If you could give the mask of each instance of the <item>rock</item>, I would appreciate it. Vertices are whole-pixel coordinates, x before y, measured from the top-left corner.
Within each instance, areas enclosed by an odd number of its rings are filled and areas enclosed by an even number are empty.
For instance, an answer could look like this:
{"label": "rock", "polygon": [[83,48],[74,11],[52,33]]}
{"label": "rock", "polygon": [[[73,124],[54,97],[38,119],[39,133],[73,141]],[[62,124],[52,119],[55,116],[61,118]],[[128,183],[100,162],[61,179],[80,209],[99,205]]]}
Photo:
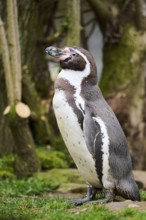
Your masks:
{"label": "rock", "polygon": [[125,200],[127,201],[117,202],[113,202],[105,204],[105,207],[113,211],[117,211],[127,208],[131,208],[139,210],[146,210],[146,201],[138,202],[134,202],[130,200]]}
{"label": "rock", "polygon": [[87,186],[85,184],[71,183],[66,183],[62,184],[60,188],[59,187],[58,192],[59,192],[66,193],[64,192],[69,193],[85,193],[87,190]]}
{"label": "rock", "polygon": [[145,171],[135,170],[133,171],[134,177],[135,179],[139,187],[139,188],[146,189],[146,172]]}

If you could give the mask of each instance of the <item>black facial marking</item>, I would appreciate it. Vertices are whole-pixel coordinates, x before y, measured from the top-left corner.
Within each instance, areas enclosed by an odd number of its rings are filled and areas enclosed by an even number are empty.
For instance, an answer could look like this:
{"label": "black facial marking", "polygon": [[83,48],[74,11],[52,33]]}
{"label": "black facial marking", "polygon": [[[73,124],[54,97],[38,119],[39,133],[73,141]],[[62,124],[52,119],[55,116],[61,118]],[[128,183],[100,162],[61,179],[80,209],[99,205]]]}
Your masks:
{"label": "black facial marking", "polygon": [[93,57],[90,52],[82,48],[78,47],[73,47],[73,48],[78,50],[83,54],[85,55],[90,64],[90,75],[83,80],[85,81],[86,79],[87,83],[96,84],[97,84],[97,70],[95,62]]}
{"label": "black facial marking", "polygon": [[61,60],[60,63],[61,68],[66,69],[68,69],[78,71],[83,71],[85,69],[86,63],[86,62],[82,56],[75,51],[74,51],[71,56],[65,59],[66,60]]}
{"label": "black facial marking", "polygon": [[66,62],[70,60],[72,58],[70,57],[66,58],[63,62]]}

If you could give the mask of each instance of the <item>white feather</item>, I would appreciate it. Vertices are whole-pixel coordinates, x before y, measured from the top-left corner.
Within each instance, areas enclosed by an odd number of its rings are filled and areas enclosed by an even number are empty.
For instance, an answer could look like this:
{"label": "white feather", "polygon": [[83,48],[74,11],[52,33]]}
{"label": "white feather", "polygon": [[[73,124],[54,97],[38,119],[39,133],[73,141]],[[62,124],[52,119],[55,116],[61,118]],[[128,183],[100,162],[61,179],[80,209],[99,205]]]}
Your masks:
{"label": "white feather", "polygon": [[101,149],[103,153],[103,158],[102,156],[103,162],[103,166],[102,175],[103,173],[102,180],[103,186],[108,189],[111,188],[113,188],[113,181],[110,181],[112,178],[110,174],[109,157],[109,144],[110,146],[109,136],[107,130],[106,125],[103,120],[99,117],[93,117],[93,118],[99,125],[101,130],[102,136],[102,144]]}
{"label": "white feather", "polygon": [[65,143],[79,171],[87,183],[93,186],[97,187],[101,187],[96,171],[95,166],[95,162],[86,145],[83,132],[79,124],[77,117],[74,112],[72,108],[68,103],[65,97],[65,93],[61,90],[56,89],[54,97],[53,100],[53,105],[58,125],[59,128]]}
{"label": "white feather", "polygon": [[[93,158],[86,145],[84,135],[82,130],[79,124],[77,117],[74,112],[72,108],[68,103],[65,96],[65,92],[61,90],[57,89],[56,88],[55,93],[53,100],[53,105],[58,125],[59,128],[65,143],[75,163],[79,170],[79,171],[84,178],[87,183],[95,187],[101,187],[100,181],[99,181],[96,170],[95,166],[95,162]],[[80,110],[84,110],[84,107],[85,103],[83,99],[80,94],[81,92],[81,86],[82,80],[90,74],[90,64],[85,55],[80,52],[81,51],[76,50],[76,52],[82,56],[86,62],[85,69],[82,71],[77,71],[68,69],[64,69],[59,73],[58,77],[66,80],[74,87],[75,91],[74,98],[75,96],[75,103]]]}
{"label": "white feather", "polygon": [[[83,57],[86,62],[85,69],[82,71],[76,71],[68,69],[64,69],[59,73],[58,77],[62,78],[66,80],[73,86],[74,86],[75,90],[74,98],[75,96],[75,102],[78,108],[82,111],[83,108],[84,111],[84,101],[80,95],[81,90],[81,86],[82,80],[90,74],[90,64],[85,55],[80,52],[81,51],[76,50],[75,51]],[[81,104],[82,109],[80,107]]]}

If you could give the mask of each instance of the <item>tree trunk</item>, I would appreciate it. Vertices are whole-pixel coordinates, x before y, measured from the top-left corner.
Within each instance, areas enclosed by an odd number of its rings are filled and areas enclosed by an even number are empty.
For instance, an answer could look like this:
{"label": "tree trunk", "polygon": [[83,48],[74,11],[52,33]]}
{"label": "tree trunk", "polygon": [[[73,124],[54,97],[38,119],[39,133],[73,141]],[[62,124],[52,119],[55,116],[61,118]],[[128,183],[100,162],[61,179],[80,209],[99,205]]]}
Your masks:
{"label": "tree trunk", "polygon": [[80,22],[80,0],[67,0],[66,3],[66,15],[68,22],[68,28],[66,40],[66,46],[79,46],[80,44],[80,33],[81,29]]}
{"label": "tree trunk", "polygon": [[103,32],[103,34],[106,30],[107,24],[111,22],[113,18],[113,15],[111,11],[111,7],[112,5],[108,2],[110,1],[103,0],[105,1],[95,0],[88,0],[89,3],[92,9],[95,13],[97,20],[99,23],[100,27]]}
{"label": "tree trunk", "polygon": [[137,11],[136,15],[137,21],[137,23],[138,27],[142,30],[146,30],[146,1],[144,0],[135,0]]}
{"label": "tree trunk", "polygon": [[5,86],[3,82],[4,82],[4,78],[2,76],[2,70],[0,69],[1,72],[0,73],[0,104],[0,156],[2,156],[8,154],[13,153],[15,145],[14,142],[12,134],[8,124],[3,115],[4,110],[7,103],[6,96],[6,91]]}
{"label": "tree trunk", "polygon": [[24,74],[22,82],[23,94],[23,99],[27,104],[30,108],[32,112],[30,120],[30,125],[32,129],[34,138],[36,143],[39,144],[45,144],[51,142],[51,140],[54,136],[53,130],[48,122],[48,118],[46,113],[48,110],[45,112],[45,109],[41,103],[40,97],[39,97],[34,85],[29,76],[29,75]]}
{"label": "tree trunk", "polygon": [[17,4],[16,0],[7,0],[7,7],[8,29],[8,38],[10,46],[8,48],[8,43],[2,21],[0,21],[0,39],[3,44],[3,49],[2,58],[3,64],[5,77],[6,91],[8,99],[6,100],[7,106],[4,112],[6,119],[11,130],[11,133],[13,137],[15,145],[15,152],[17,156],[15,166],[15,170],[18,177],[22,177],[31,175],[38,170],[40,166],[39,161],[36,154],[33,141],[28,125],[28,120],[27,120],[30,115],[30,111],[28,107],[24,104],[20,103],[22,96],[22,80],[21,82],[22,77],[21,62],[20,49],[19,34],[18,23],[17,8]]}
{"label": "tree trunk", "polygon": [[[14,142],[11,131],[8,125],[8,124],[3,116],[3,112],[5,107],[7,104],[7,103],[12,104],[14,101],[14,93],[12,80],[11,71],[10,58],[8,44],[6,36],[6,32],[4,26],[4,24],[0,16],[0,40],[1,44],[0,47],[2,56],[3,70],[1,66],[0,69],[0,86],[1,90],[0,95],[0,155],[4,155],[10,153],[12,153],[14,149]],[[5,87],[4,80],[5,80],[6,84],[6,89]],[[3,77],[3,72],[5,72],[4,76]],[[7,93],[6,91],[7,89]]]}
{"label": "tree trunk", "polygon": [[18,23],[17,10],[17,5],[16,0],[7,0],[7,10],[8,28],[8,36],[10,52],[11,71],[12,75],[14,91],[14,101],[20,101],[21,99],[21,80],[22,76],[21,65],[20,48],[19,37]]}
{"label": "tree trunk", "polygon": [[8,44],[6,36],[6,34],[3,22],[2,21],[0,16],[0,38],[2,55],[3,62],[5,74],[5,79],[7,91],[7,95],[9,104],[12,104],[14,101],[14,90],[12,80],[13,82],[12,78],[12,75],[10,62],[10,58]]}
{"label": "tree trunk", "polygon": [[13,106],[9,106],[5,109],[4,114],[6,116],[9,123],[14,140],[15,144],[15,151],[16,155],[15,166],[15,172],[17,176],[17,177],[21,178],[23,177],[30,176],[35,172],[39,170],[40,166],[40,162],[36,155],[35,150],[35,148],[32,136],[28,126],[28,119],[30,115],[30,111],[28,107],[22,103],[17,103],[17,104]]}
{"label": "tree trunk", "polygon": [[[119,16],[119,26],[121,31],[119,41],[114,44],[109,43],[105,45],[104,52],[104,62],[103,77],[100,86],[106,97],[111,106],[117,115],[124,130],[128,140],[130,151],[132,156],[133,164],[135,169],[146,169],[146,138],[145,131],[146,133],[145,106],[146,101],[145,98],[145,76],[146,66],[145,62],[146,42],[145,40],[146,36],[146,32],[141,32],[135,28],[135,24],[130,20],[127,23],[128,17],[128,12],[125,23],[125,12]],[[130,14],[129,20],[133,16]]]}

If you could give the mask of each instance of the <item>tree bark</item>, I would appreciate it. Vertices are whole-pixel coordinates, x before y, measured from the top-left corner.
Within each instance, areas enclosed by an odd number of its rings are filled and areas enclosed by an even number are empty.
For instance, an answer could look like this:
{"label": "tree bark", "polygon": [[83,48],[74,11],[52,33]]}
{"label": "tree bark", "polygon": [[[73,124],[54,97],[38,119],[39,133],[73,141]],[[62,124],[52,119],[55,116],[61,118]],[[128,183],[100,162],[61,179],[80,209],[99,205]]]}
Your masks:
{"label": "tree bark", "polygon": [[80,44],[80,30],[81,32],[80,19],[81,15],[80,14],[80,0],[70,0],[66,1],[66,15],[68,23],[68,27],[66,41],[66,45],[69,46],[79,46]]}
{"label": "tree bark", "polygon": [[9,106],[5,109],[4,114],[6,116],[9,123],[14,140],[15,144],[15,151],[16,155],[15,166],[15,172],[18,178],[26,177],[27,176],[31,176],[32,174],[40,169],[40,162],[36,155],[35,148],[32,136],[28,126],[28,120],[30,113],[29,107],[22,103],[17,103],[17,104],[13,106]]}
{"label": "tree bark", "polygon": [[31,79],[29,75],[25,74],[23,77],[22,83],[23,93],[23,99],[27,104],[30,108],[32,112],[30,120],[30,125],[32,129],[33,135],[36,143],[42,145],[51,142],[51,140],[54,136],[53,130],[48,122],[48,116],[47,118],[48,108],[45,112],[45,109],[41,103],[41,102],[40,98]]}
{"label": "tree bark", "polygon": [[106,44],[104,50],[104,62],[103,77],[100,86],[111,106],[117,115],[124,130],[129,144],[130,151],[132,156],[133,164],[135,169],[146,169],[146,138],[145,133],[146,127],[145,116],[145,61],[146,43],[145,39],[146,35],[146,32],[142,32],[136,29],[134,22],[128,21],[128,16],[125,23],[123,18],[119,21],[119,25],[121,29],[121,35],[119,41],[115,44]]}
{"label": "tree bark", "polygon": [[11,71],[10,60],[8,45],[8,44],[5,31],[3,22],[2,21],[0,16],[0,40],[1,44],[2,58],[5,74],[5,79],[7,91],[8,103],[11,104],[14,102],[14,95],[12,79]]}
{"label": "tree bark", "polygon": [[146,1],[144,0],[135,0],[137,11],[136,10],[137,23],[138,27],[142,30],[146,30]]}
{"label": "tree bark", "polygon": [[0,156],[1,156],[13,153],[15,147],[14,140],[12,135],[11,130],[8,124],[3,115],[3,111],[4,111],[6,104],[7,106],[6,91],[4,82],[4,78],[2,76],[2,69],[0,69],[0,101]]}
{"label": "tree bark", "polygon": [[101,29],[104,33],[106,31],[107,23],[108,23],[113,20],[113,15],[111,11],[111,5],[109,1],[103,0],[105,1],[95,0],[88,0],[89,3],[92,9],[95,13],[97,20],[99,23]]}
{"label": "tree bark", "polygon": [[[28,119],[30,115],[30,111],[29,107],[24,104],[20,102],[22,97],[22,92],[21,88],[22,86],[22,82],[21,78],[22,78],[21,62],[20,47],[19,34],[18,23],[17,8],[17,4],[16,0],[7,0],[7,7],[8,29],[8,35],[10,47],[9,52],[8,49],[7,42],[5,32],[1,24],[1,39],[5,44],[4,51],[7,56],[6,61],[3,58],[3,64],[5,72],[5,76],[6,86],[11,82],[12,88],[12,92],[8,85],[7,87],[7,94],[9,98],[10,91],[14,98],[9,101],[9,105],[5,109],[4,114],[11,130],[11,133],[13,137],[15,145],[15,152],[17,156],[15,167],[16,174],[18,177],[22,177],[31,175],[38,170],[40,166],[39,161],[35,152],[35,150],[32,136],[28,126]],[[10,80],[11,74],[12,72],[12,80]],[[5,63],[7,60],[8,68]],[[9,56],[10,58],[10,65],[9,62]]]}
{"label": "tree bark", "polygon": [[10,47],[10,54],[11,68],[13,80],[14,94],[14,98],[15,102],[21,100],[21,78],[22,74],[21,69],[21,64],[20,49],[20,45],[18,33],[19,33],[18,27],[18,23],[17,10],[16,0],[7,0],[7,9],[8,27],[8,35]]}

